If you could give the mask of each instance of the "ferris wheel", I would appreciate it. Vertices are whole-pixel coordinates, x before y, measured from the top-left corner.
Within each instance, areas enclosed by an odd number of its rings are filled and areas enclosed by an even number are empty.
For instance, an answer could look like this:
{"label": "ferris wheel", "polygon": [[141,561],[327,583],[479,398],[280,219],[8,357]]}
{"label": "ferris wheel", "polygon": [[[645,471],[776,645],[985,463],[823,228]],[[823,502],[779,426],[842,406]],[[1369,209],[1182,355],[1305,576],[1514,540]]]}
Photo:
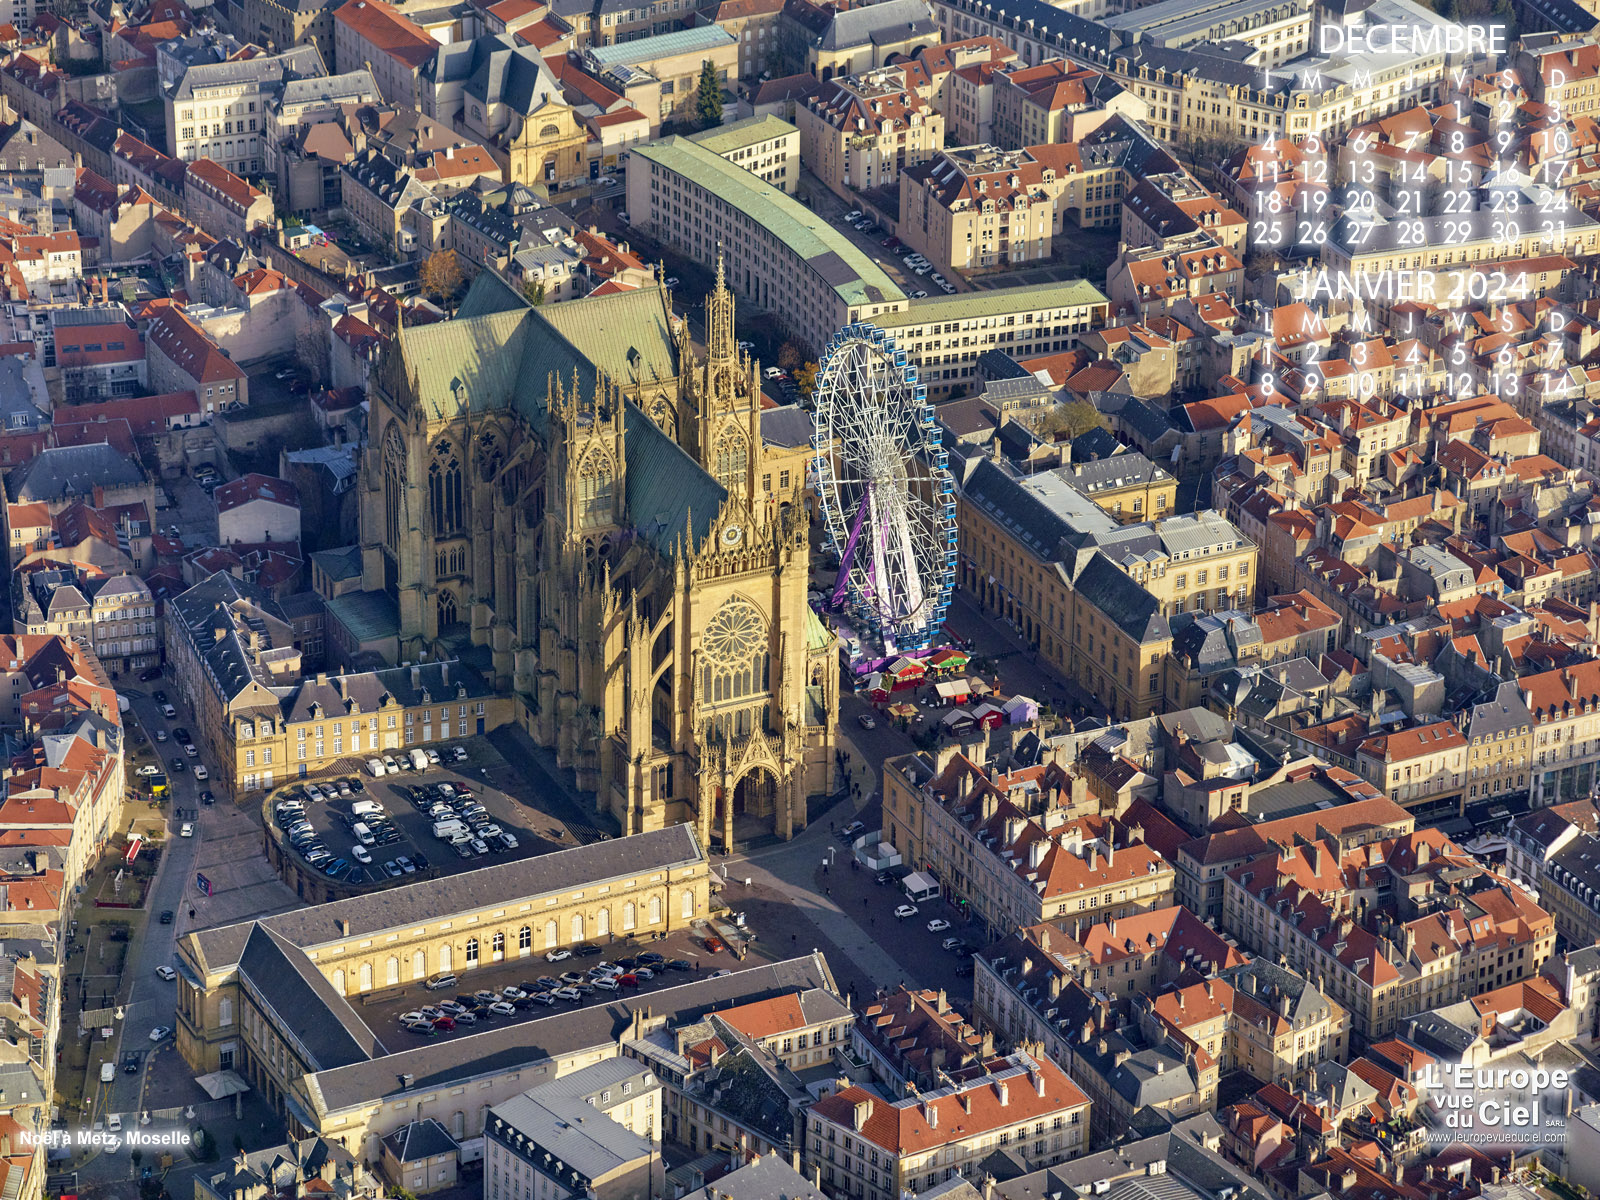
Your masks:
{"label": "ferris wheel", "polygon": [[844,327],[831,341],[817,373],[814,390],[813,475],[828,540],[840,563],[832,604],[846,609],[861,624],[858,634],[874,634],[884,657],[926,651],[945,619],[956,568],[957,543],[954,488],[931,405],[906,356],[883,331],[865,322]]}

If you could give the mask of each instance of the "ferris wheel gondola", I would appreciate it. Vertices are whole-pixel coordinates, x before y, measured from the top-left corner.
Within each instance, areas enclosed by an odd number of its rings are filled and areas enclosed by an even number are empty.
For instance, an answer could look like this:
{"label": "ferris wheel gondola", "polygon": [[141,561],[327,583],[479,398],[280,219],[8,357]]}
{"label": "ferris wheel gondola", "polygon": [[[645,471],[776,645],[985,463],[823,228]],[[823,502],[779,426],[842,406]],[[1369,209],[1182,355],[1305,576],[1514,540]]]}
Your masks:
{"label": "ferris wheel gondola", "polygon": [[883,331],[865,322],[844,327],[831,341],[816,376],[814,392],[813,475],[826,537],[840,564],[832,603],[849,611],[864,633],[875,634],[883,658],[927,650],[944,622],[955,577],[957,548],[954,486],[931,405],[906,356]]}

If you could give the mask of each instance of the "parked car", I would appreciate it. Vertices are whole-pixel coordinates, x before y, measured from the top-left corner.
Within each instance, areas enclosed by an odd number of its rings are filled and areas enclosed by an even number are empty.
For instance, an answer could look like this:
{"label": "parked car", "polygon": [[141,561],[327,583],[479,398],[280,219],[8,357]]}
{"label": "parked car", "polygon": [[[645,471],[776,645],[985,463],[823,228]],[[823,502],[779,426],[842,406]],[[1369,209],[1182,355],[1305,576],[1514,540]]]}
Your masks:
{"label": "parked car", "polygon": [[168,965],[159,965],[154,971],[162,980],[170,982],[176,979],[177,975],[176,971]]}
{"label": "parked car", "polygon": [[726,949],[726,945],[720,938],[713,935],[708,935],[703,940],[703,944],[706,950],[711,953],[718,953]]}
{"label": "parked car", "polygon": [[428,990],[443,990],[457,984],[457,976],[452,973],[445,973],[429,977],[424,983],[424,987]]}
{"label": "parked car", "polygon": [[873,729],[876,725],[876,721],[873,715],[867,713],[863,713],[858,716],[858,724],[865,729]]}
{"label": "parked car", "polygon": [[545,956],[546,961],[553,963],[569,959],[573,957],[573,953],[570,949],[562,948],[558,948],[547,952]]}
{"label": "parked car", "polygon": [[192,822],[183,822],[180,827],[179,832],[179,836],[185,838],[193,837],[195,830]]}
{"label": "parked car", "polygon": [[941,948],[948,952],[957,952],[965,949],[965,944],[959,937],[951,937],[945,939],[941,944]]}
{"label": "parked car", "polygon": [[916,906],[908,904],[903,904],[896,908],[893,915],[897,918],[903,920],[917,915],[919,910]]}
{"label": "parked car", "polygon": [[580,957],[597,957],[602,953],[602,949],[597,943],[587,942],[578,946],[575,952]]}
{"label": "parked car", "polygon": [[171,1035],[172,1029],[166,1026],[157,1026],[150,1031],[149,1040],[157,1043]]}
{"label": "parked car", "polygon": [[173,910],[163,910],[160,916],[160,923],[164,925],[169,925],[174,923],[175,915]]}
{"label": "parked car", "polygon": [[935,933],[945,932],[951,928],[949,921],[942,919],[934,919],[927,923],[928,932]]}
{"label": "parked car", "polygon": [[842,841],[848,843],[865,832],[865,826],[863,822],[857,820],[851,822],[839,831],[838,837]]}
{"label": "parked car", "polygon": [[350,851],[351,856],[357,862],[363,864],[371,864],[373,860],[370,851],[365,847],[358,844],[353,846]]}

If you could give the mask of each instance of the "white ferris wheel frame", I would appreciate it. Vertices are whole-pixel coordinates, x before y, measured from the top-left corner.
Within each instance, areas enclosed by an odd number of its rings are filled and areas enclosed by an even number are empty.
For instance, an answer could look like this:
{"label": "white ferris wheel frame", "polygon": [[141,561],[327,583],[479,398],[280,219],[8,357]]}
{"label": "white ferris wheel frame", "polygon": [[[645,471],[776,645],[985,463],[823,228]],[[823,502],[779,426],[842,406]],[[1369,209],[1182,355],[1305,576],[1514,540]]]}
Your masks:
{"label": "white ferris wheel frame", "polygon": [[[954,489],[939,431],[915,371],[889,335],[869,323],[847,325],[831,341],[817,373],[813,396],[813,472],[823,523],[832,550],[840,560],[850,612],[881,639],[884,657],[927,650],[944,620],[955,575],[956,541]],[[854,531],[856,544],[845,562]]]}

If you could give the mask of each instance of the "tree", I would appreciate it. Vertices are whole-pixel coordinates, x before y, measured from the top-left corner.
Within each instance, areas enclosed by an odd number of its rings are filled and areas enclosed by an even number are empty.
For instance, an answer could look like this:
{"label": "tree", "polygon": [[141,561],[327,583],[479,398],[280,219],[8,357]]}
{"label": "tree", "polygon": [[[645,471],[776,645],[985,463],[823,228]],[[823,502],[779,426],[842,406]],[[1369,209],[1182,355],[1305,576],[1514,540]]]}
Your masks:
{"label": "tree", "polygon": [[308,324],[297,333],[295,341],[295,360],[307,372],[308,382],[312,388],[321,388],[324,383],[331,350],[328,327],[324,324]]}
{"label": "tree", "polygon": [[523,286],[523,294],[528,301],[535,306],[541,306],[547,301],[547,287],[545,281],[540,279],[526,281]]}
{"label": "tree", "polygon": [[722,87],[713,64],[710,60],[704,60],[702,65],[695,105],[696,118],[703,129],[721,125],[723,117]]}
{"label": "tree", "polygon": [[801,398],[805,399],[810,397],[814,389],[819,364],[813,361],[804,364],[793,371],[793,379],[797,390]]}
{"label": "tree", "polygon": [[803,349],[794,340],[788,340],[783,343],[778,352],[776,365],[782,370],[792,372],[801,366],[804,361]]}
{"label": "tree", "polygon": [[454,250],[434,251],[423,263],[419,270],[419,281],[424,292],[436,302],[447,304],[454,300],[464,281],[464,275]]}
{"label": "tree", "polygon": [[1109,428],[1109,421],[1087,400],[1071,400],[1058,405],[1040,420],[1039,433],[1046,436],[1057,435],[1069,439],[1074,438],[1096,427]]}

